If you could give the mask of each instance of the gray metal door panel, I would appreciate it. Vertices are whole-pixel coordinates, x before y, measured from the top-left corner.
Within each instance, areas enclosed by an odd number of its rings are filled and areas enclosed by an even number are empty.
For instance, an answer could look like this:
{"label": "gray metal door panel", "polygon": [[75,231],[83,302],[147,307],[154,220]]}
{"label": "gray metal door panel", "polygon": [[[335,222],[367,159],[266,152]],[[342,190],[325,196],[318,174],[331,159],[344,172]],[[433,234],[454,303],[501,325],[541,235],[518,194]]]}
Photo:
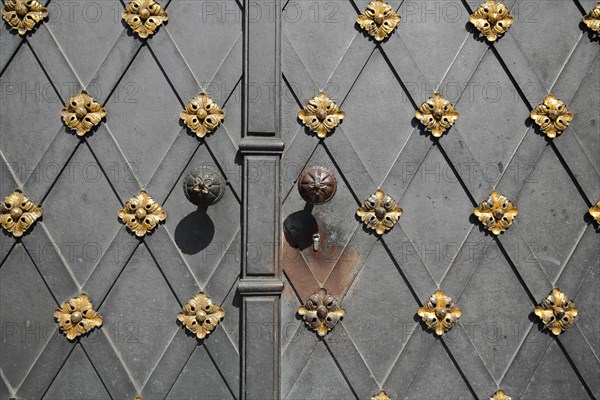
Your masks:
{"label": "gray metal door panel", "polygon": [[[142,43],[120,19],[124,6],[120,1],[74,2],[55,0],[48,4],[50,19],[24,40],[2,26],[2,128],[0,149],[2,156],[2,194],[19,187],[44,208],[44,220],[19,242],[5,234],[1,235],[2,329],[1,396],[28,399],[120,398],[239,398],[239,300],[236,288],[240,272],[241,169],[236,158],[241,121],[241,7],[234,1],[213,2],[179,1],[163,4],[175,24],[161,26],[152,38]],[[60,333],[52,315],[54,308],[82,290],[89,294],[96,309],[104,318],[104,326],[72,343]],[[143,186],[167,211],[168,221],[147,237],[139,241],[117,220],[118,209]],[[217,165],[228,180],[227,192],[220,203],[204,212],[186,200],[182,188],[185,171],[200,164]],[[109,110],[106,120],[90,135],[81,141],[61,124],[60,111],[64,102],[83,87]],[[204,342],[186,333],[176,318],[182,306],[201,288],[226,310],[226,318]],[[199,140],[182,125],[178,115],[188,101],[202,89],[228,113],[225,123],[208,140]]]}
{"label": "gray metal door panel", "polygon": [[[123,1],[48,1],[49,19],[24,39],[4,26],[0,30],[0,196],[19,188],[44,208],[44,218],[20,241],[3,232],[0,236],[0,398],[26,399],[197,399],[266,398],[299,399],[367,399],[384,389],[393,399],[485,399],[501,388],[515,399],[584,399],[600,397],[599,324],[595,317],[600,259],[597,230],[586,210],[600,198],[600,148],[599,121],[600,61],[597,41],[580,22],[595,0],[507,0],[516,21],[502,38],[490,46],[467,21],[479,1],[389,1],[403,19],[390,38],[377,45],[355,22],[369,0],[261,2],[182,0],[162,1],[170,20],[143,42],[121,20]],[[81,291],[89,294],[105,325],[70,343],[59,330],[52,310]],[[169,218],[141,241],[119,223],[116,212],[143,187],[165,208]],[[215,164],[227,179],[227,191],[219,203],[202,211],[185,199],[182,186],[186,171],[199,164]],[[181,306],[202,289],[226,310],[226,317],[205,341],[198,341],[176,322]],[[61,124],[60,111],[66,100],[84,87],[109,110],[107,119],[82,140]],[[346,317],[321,340],[297,316],[298,306],[320,287],[326,287],[345,307]],[[392,230],[378,238],[355,218],[356,208],[380,186],[397,200],[405,212]],[[555,287],[560,287],[580,308],[576,323],[557,338],[544,331],[531,311]],[[322,89],[346,112],[345,121],[321,141],[298,122],[298,110]],[[450,295],[463,311],[459,324],[440,339],[425,329],[415,312],[438,287]],[[179,120],[180,110],[202,89],[228,113],[214,134],[198,140]],[[485,231],[471,213],[495,188],[518,205],[519,215],[509,230],[497,238]],[[437,141],[414,118],[415,109],[437,89],[455,105],[461,119]],[[577,115],[562,135],[549,142],[528,118],[529,112],[551,91]],[[300,172],[312,165],[326,166],[337,178],[338,190],[331,202],[307,209],[295,186]],[[279,224],[306,220],[309,210],[320,229],[320,250],[315,252],[308,241],[298,249],[283,236],[277,248]]]}
{"label": "gray metal door panel", "polygon": [[[393,398],[487,398],[501,388],[514,398],[533,399],[597,398],[598,357],[594,349],[600,333],[589,304],[598,287],[597,270],[599,263],[598,237],[587,211],[600,195],[598,136],[598,48],[581,24],[582,12],[594,6],[575,2],[508,2],[516,22],[500,40],[490,47],[468,23],[468,16],[479,2],[394,2],[403,20],[389,39],[377,44],[353,24],[356,16],[369,2],[331,2],[289,2],[284,11],[283,70],[288,96],[284,95],[284,118],[291,118],[321,88],[346,112],[344,122],[322,142],[292,122],[283,131],[287,146],[283,159],[283,219],[293,216],[305,207],[293,184],[305,166],[324,165],[337,176],[338,192],[331,202],[313,207],[312,214],[318,223],[322,242],[318,253],[309,248],[298,250],[284,241],[285,287],[282,298],[282,388],[283,398],[368,398],[383,389]],[[347,310],[343,321],[321,341],[291,314],[319,285],[327,288]],[[559,287],[578,303],[580,317],[572,329],[555,338],[543,331],[532,311],[553,287]],[[353,215],[356,209],[379,186],[398,200],[405,213],[393,230],[377,239]],[[450,295],[464,311],[459,325],[440,340],[425,330],[415,312],[438,287]],[[511,229],[495,239],[472,218],[473,207],[488,197],[493,187],[518,204],[519,214]],[[578,114],[566,133],[550,143],[529,119],[529,112],[551,91]],[[436,90],[455,104],[461,118],[442,138],[434,141],[413,116],[416,108]]]}

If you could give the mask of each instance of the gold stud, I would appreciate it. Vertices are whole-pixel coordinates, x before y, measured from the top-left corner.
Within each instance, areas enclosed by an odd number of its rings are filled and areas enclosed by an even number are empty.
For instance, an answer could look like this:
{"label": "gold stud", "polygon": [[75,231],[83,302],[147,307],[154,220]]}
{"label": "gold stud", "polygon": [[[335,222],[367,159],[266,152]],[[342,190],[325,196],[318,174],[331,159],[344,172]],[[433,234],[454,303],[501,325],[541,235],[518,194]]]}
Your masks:
{"label": "gold stud", "polygon": [[600,35],[600,1],[596,5],[587,15],[583,17],[583,21],[589,29],[594,31]]}
{"label": "gold stud", "polygon": [[103,319],[94,309],[89,297],[86,293],[80,293],[79,296],[73,298],[63,303],[60,308],[57,308],[54,313],[54,316],[57,320],[61,329],[66,335],[69,340],[73,340],[77,337],[90,331],[96,327],[101,327],[103,323]]}
{"label": "gold stud", "polygon": [[512,400],[512,398],[507,395],[506,394],[503,390],[498,390],[491,398],[490,396],[490,400]]}
{"label": "gold stud", "polygon": [[154,230],[160,222],[166,221],[167,215],[162,208],[145,190],[141,190],[136,196],[132,197],[118,213],[119,217],[136,236],[143,237]]}
{"label": "gold stud", "polygon": [[564,102],[558,99],[552,94],[548,94],[545,98],[542,104],[540,104],[531,111],[530,116],[534,121],[547,136],[549,138],[554,138],[562,133],[568,126],[574,116],[568,109]]}
{"label": "gold stud", "polygon": [[305,323],[311,330],[316,331],[318,335],[322,337],[332,330],[338,322],[342,319],[345,314],[345,310],[341,308],[337,300],[331,294],[330,296],[325,288],[321,288],[304,302],[303,306],[299,307],[297,311],[300,316],[302,316]]}
{"label": "gold stud", "polygon": [[306,126],[321,139],[325,138],[327,134],[333,130],[344,118],[345,114],[333,100],[331,100],[323,91],[316,96],[309,100],[303,109],[298,112],[298,117],[302,122]]}
{"label": "gold stud", "polygon": [[573,324],[574,320],[577,316],[578,310],[568,296],[558,288],[554,288],[550,294],[545,298],[539,306],[535,308],[534,312],[541,320],[545,327],[551,331],[555,335],[559,335],[570,326]]}
{"label": "gold stud", "polygon": [[369,400],[391,400],[390,398],[385,391],[382,390],[376,395],[370,398],[372,399]]}
{"label": "gold stud", "polygon": [[29,31],[33,30],[37,24],[41,22],[48,17],[48,10],[39,2],[35,0],[6,0],[2,9],[2,14],[3,18],[11,27],[13,29],[18,31],[19,35],[24,36]]}
{"label": "gold stud", "polygon": [[166,11],[164,11],[158,3],[152,0],[131,0],[124,11],[122,13],[123,20],[137,33],[140,38],[146,38],[155,33],[159,26],[168,20],[168,16]]}
{"label": "gold stud", "polygon": [[103,106],[93,98],[83,89],[80,93],[72,97],[67,101],[62,110],[61,115],[66,126],[74,130],[79,137],[81,137],[92,130],[94,126],[98,125],[107,113]]}
{"label": "gold stud", "polygon": [[488,41],[492,42],[496,40],[509,29],[513,22],[513,18],[510,14],[508,9],[504,4],[494,0],[488,0],[483,3],[470,15],[469,20],[486,38]]}
{"label": "gold stud", "polygon": [[596,204],[589,209],[589,212],[596,222],[596,223],[600,224],[600,199]]}
{"label": "gold stud", "polygon": [[203,339],[213,331],[225,315],[225,311],[203,292],[199,292],[183,306],[183,311],[178,314],[178,320],[184,325],[186,329],[195,334],[198,339]]}
{"label": "gold stud", "polygon": [[6,197],[0,208],[0,226],[15,237],[20,237],[30,229],[37,220],[41,218],[43,213],[42,209],[38,206],[26,195],[21,190],[16,189],[13,193]]}
{"label": "gold stud", "polygon": [[498,235],[508,229],[512,224],[514,219],[518,214],[518,209],[504,196],[495,191],[493,191],[488,199],[474,209],[474,214],[485,227],[495,235]]}
{"label": "gold stud", "polygon": [[357,21],[361,28],[378,41],[382,41],[392,33],[402,18],[397,14],[391,6],[383,0],[375,0],[370,2],[362,14],[357,17]]}
{"label": "gold stud", "polygon": [[418,309],[418,314],[429,329],[434,331],[439,336],[450,330],[455,326],[462,314],[462,311],[453,303],[451,298],[445,294],[443,290],[437,290],[430,298],[424,306]]}
{"label": "gold stud", "polygon": [[186,125],[195,133],[197,137],[203,138],[206,134],[215,130],[225,117],[225,112],[211,99],[203,92],[201,92],[194,98],[189,101],[184,110],[180,112],[180,117]]}
{"label": "gold stud", "polygon": [[440,93],[435,92],[433,96],[424,102],[415,113],[417,119],[424,125],[427,130],[431,132],[433,136],[438,138],[459,119],[459,114],[452,103],[446,99],[442,97]]}
{"label": "gold stud", "polygon": [[377,191],[363,202],[363,205],[357,209],[356,213],[367,227],[376,231],[376,233],[380,235],[389,230],[398,222],[399,218],[403,213],[403,209],[399,207],[394,199],[390,196],[385,194],[383,190],[377,188]]}

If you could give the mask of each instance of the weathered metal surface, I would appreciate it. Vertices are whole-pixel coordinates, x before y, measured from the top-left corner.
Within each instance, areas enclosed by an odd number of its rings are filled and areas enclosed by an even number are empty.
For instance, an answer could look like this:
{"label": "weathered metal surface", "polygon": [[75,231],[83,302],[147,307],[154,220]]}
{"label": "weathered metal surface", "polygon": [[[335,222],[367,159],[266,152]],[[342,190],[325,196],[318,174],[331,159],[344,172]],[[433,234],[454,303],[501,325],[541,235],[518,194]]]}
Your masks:
{"label": "weathered metal surface", "polygon": [[[369,398],[384,390],[390,398],[428,399],[440,397],[458,399],[499,397],[500,389],[512,398],[599,398],[600,386],[593,377],[600,369],[594,348],[600,345],[598,326],[584,320],[584,306],[593,315],[599,258],[597,225],[588,211],[600,197],[600,139],[598,128],[600,102],[593,90],[599,90],[600,73],[596,35],[580,21],[596,2],[506,1],[499,15],[489,16],[497,29],[486,33],[484,9],[475,13],[477,28],[468,20],[482,2],[388,2],[403,18],[392,33],[379,44],[355,23],[356,15],[368,6],[369,0],[346,2],[289,2],[283,11],[298,18],[283,22],[283,70],[291,102],[283,102],[286,148],[283,159],[283,221],[297,222],[295,237],[284,227],[283,260],[286,279],[282,307],[283,334],[282,399]],[[317,287],[326,287],[339,301],[347,316],[319,342],[298,320],[288,318]],[[299,109],[322,90],[345,112],[344,122],[321,142],[292,120]],[[394,228],[378,238],[349,216],[379,187],[395,199],[404,211]],[[556,285],[570,295],[579,311],[576,321],[554,340],[532,312]],[[308,211],[293,188],[306,165],[323,165],[335,174],[338,184],[335,198]],[[453,328],[439,338],[427,329],[415,312],[438,288],[448,292],[463,314]],[[567,128],[549,144],[529,114],[551,91],[575,115]],[[487,231],[472,211],[494,191],[503,194],[520,210],[509,229],[499,236]],[[437,139],[414,117],[422,103],[436,92],[454,106],[461,117]],[[312,251],[309,234],[320,233],[320,251]],[[328,38],[314,46],[314,37]]]}
{"label": "weathered metal surface", "polygon": [[[45,214],[19,240],[0,232],[0,316],[3,338],[0,342],[0,398],[39,399],[134,399],[174,399],[203,397],[198,388],[216,399],[240,399],[240,297],[236,290],[241,268],[241,167],[236,157],[241,136],[242,6],[234,0],[217,3],[224,15],[203,7],[209,3],[185,0],[176,2],[160,1],[160,27],[144,32],[129,25],[137,15],[128,11],[127,22],[121,16],[129,1],[74,2],[55,0],[47,4],[49,17],[26,36],[26,43],[2,21],[0,32],[0,77],[3,93],[0,100],[0,191],[3,199],[17,187],[43,208]],[[198,165],[219,166],[228,185],[219,202],[204,210],[188,201],[182,189],[186,172]],[[191,336],[176,318],[183,305],[199,291],[204,291],[227,312],[216,328],[201,341]],[[81,292],[88,293],[103,325],[68,341],[52,313],[54,309]],[[227,112],[227,117],[206,141],[191,134],[179,117],[187,101],[203,91]],[[118,219],[117,212],[143,188],[169,217],[140,240]],[[59,115],[65,103],[83,89],[106,110],[106,116],[79,141]],[[79,319],[62,313],[61,321]],[[71,109],[66,109],[84,117],[83,110]],[[153,2],[133,1],[145,7]]]}
{"label": "weathered metal surface", "polygon": [[[357,16],[370,5],[368,0],[332,1],[247,2],[179,0],[159,3],[170,19],[143,39],[121,18],[128,1],[79,2],[51,0],[24,39],[4,21],[0,34],[0,191],[4,197],[17,187],[44,210],[44,216],[19,239],[0,233],[1,398],[111,398],[178,399],[197,396],[199,386],[216,398],[367,399],[383,391],[392,399],[489,398],[501,390],[513,398],[600,398],[599,331],[596,318],[600,254],[594,204],[600,199],[599,62],[594,1],[507,0],[504,4],[514,20],[495,40],[468,21],[481,2],[387,2],[403,18],[383,41],[371,36],[357,24]],[[117,220],[116,211],[143,188],[170,214],[165,223],[140,240]],[[104,324],[72,341],[64,339],[51,311],[82,291],[89,294]],[[203,290],[227,312],[216,329],[201,342],[191,338],[175,319],[183,304]],[[322,340],[306,328],[296,312],[300,304],[323,286],[348,313]],[[385,236],[372,235],[354,215],[364,198],[381,187],[401,205],[405,213]],[[188,201],[181,188],[188,169],[205,164],[216,165],[227,184],[221,200],[204,211]],[[457,324],[439,339],[424,329],[415,312],[439,287],[450,293],[463,314]],[[532,312],[554,287],[560,287],[577,305],[578,317],[559,337],[547,333]],[[78,141],[58,115],[65,103],[84,89],[107,111],[106,117]],[[345,112],[343,121],[320,141],[298,120],[298,111],[323,90]],[[517,205],[520,213],[506,233],[494,237],[471,213],[495,189]],[[201,91],[228,114],[214,133],[202,139],[192,134],[178,116]],[[328,202],[309,209],[294,188],[301,172],[311,165],[325,166],[337,179],[336,195]],[[432,138],[415,117],[419,105],[437,91],[460,111],[460,119],[439,138]],[[529,115],[552,92],[574,116],[551,142]],[[319,250],[314,252],[312,236],[319,234]]]}

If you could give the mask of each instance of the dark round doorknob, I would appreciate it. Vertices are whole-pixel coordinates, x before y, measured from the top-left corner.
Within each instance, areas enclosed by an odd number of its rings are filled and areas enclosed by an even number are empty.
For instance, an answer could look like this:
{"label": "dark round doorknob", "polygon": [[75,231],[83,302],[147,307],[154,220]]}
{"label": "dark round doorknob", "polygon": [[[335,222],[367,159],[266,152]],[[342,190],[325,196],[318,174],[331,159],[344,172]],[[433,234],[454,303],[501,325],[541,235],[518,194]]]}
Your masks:
{"label": "dark round doorknob", "polygon": [[315,205],[326,203],[335,195],[337,188],[337,183],[334,175],[325,168],[318,166],[310,167],[302,173],[298,182],[298,189],[302,198],[308,203]]}
{"label": "dark round doorknob", "polygon": [[216,167],[208,165],[202,165],[202,166],[194,168],[188,172],[183,181],[184,192],[188,200],[194,204],[200,206],[207,206],[215,204],[223,197],[226,183],[224,178]]}

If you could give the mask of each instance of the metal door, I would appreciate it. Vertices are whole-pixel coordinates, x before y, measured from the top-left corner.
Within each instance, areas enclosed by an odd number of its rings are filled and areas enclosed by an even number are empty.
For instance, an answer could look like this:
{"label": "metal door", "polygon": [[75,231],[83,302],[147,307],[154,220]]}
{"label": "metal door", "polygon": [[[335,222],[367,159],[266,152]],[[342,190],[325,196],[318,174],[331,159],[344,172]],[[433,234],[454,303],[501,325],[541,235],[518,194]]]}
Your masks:
{"label": "metal door", "polygon": [[[121,18],[128,1],[49,0],[47,19],[22,38],[4,22],[0,34],[0,197],[19,189],[43,208],[43,215],[21,239],[5,231],[0,236],[0,399],[87,399],[369,399],[384,390],[391,399],[487,399],[500,389],[515,399],[592,399],[600,397],[600,324],[596,316],[600,257],[598,226],[587,211],[600,199],[599,64],[597,36],[580,21],[596,3],[590,0],[507,0],[514,25],[492,45],[468,22],[479,1],[389,0],[402,19],[390,37],[378,43],[355,23],[369,0],[180,0],[160,1],[170,19],[143,40]],[[53,316],[55,308],[81,292],[88,294],[104,325],[68,341]],[[167,213],[166,221],[140,240],[119,220],[118,211],[143,188]],[[187,331],[176,319],[184,304],[202,290],[225,310],[225,317],[203,341]],[[338,300],[347,313],[322,339],[305,325],[297,309],[322,286]],[[208,208],[187,201],[182,183],[190,170],[201,165],[215,166],[228,182],[222,200]],[[571,297],[579,310],[576,322],[557,337],[549,333],[532,311],[556,286]],[[379,188],[395,198],[404,213],[392,229],[378,236],[355,216],[357,208]],[[322,90],[346,112],[343,122],[321,140],[298,120],[298,111]],[[63,124],[60,109],[83,88],[108,111],[100,124],[81,138]],[[180,119],[181,110],[202,90],[225,111],[225,121],[206,137],[197,137]],[[458,324],[440,338],[429,331],[416,312],[440,288],[463,310]],[[472,213],[495,189],[508,197],[520,210],[513,224],[499,237],[488,232]],[[461,117],[437,140],[415,118],[415,110],[437,90],[454,104]],[[561,136],[549,140],[528,116],[550,91],[563,101],[576,116]],[[337,192],[330,202],[309,207],[295,188],[300,174],[310,166],[324,166],[336,176]],[[319,251],[285,230],[291,226],[299,233],[320,233]]]}
{"label": "metal door", "polygon": [[[305,205],[293,184],[306,166],[323,165],[336,175],[338,186],[334,199],[311,210],[321,235],[320,251],[283,240],[285,286],[282,297],[282,399],[367,399],[384,390],[391,399],[487,399],[501,389],[514,399],[586,399],[599,397],[597,348],[600,336],[594,305],[598,292],[599,241],[597,229],[587,211],[600,198],[598,114],[598,45],[580,19],[596,2],[562,1],[508,1],[515,22],[504,36],[490,45],[469,22],[469,16],[480,3],[472,1],[389,1],[403,19],[386,41],[378,42],[359,28],[355,21],[369,1],[289,1],[284,8],[282,22],[283,116],[285,147],[282,164],[283,218],[295,218]],[[321,340],[293,313],[320,286],[339,299],[347,315]],[[321,142],[296,120],[297,111],[321,89],[346,112],[343,122]],[[557,286],[569,295],[580,309],[574,328],[555,338],[542,328],[532,310]],[[404,213],[393,229],[378,237],[355,217],[355,210],[379,187],[397,200]],[[440,338],[429,332],[415,313],[439,287],[463,310],[458,325]],[[473,217],[473,208],[488,198],[494,188],[509,198],[520,210],[512,227],[496,238]],[[567,132],[549,141],[528,116],[550,91],[563,100],[576,115]],[[415,119],[415,110],[437,90],[454,104],[461,117],[437,140]]]}
{"label": "metal door", "polygon": [[[6,234],[0,235],[2,326],[0,397],[24,399],[132,399],[138,395],[146,399],[239,399],[239,295],[236,290],[240,272],[241,169],[236,157],[241,125],[242,11],[237,1],[160,1],[173,24],[160,26],[154,35],[144,41],[121,19],[126,1],[51,1],[47,3],[48,19],[24,39],[3,22],[1,33],[2,132],[0,136],[3,198],[18,187],[44,209],[42,221],[20,240]],[[53,317],[54,309],[81,291],[86,292],[104,320],[103,326],[73,341],[67,340]],[[141,241],[119,221],[118,210],[143,187],[167,212],[167,220]],[[191,168],[206,164],[218,167],[229,183],[221,202],[204,210],[187,201],[182,188],[184,176]],[[177,322],[182,306],[201,289],[225,310],[226,317],[204,341],[198,340]],[[61,121],[61,110],[66,101],[83,88],[106,108],[108,114],[95,130],[81,139]],[[179,114],[202,89],[226,112],[226,120],[212,135],[201,140],[181,122]]]}

